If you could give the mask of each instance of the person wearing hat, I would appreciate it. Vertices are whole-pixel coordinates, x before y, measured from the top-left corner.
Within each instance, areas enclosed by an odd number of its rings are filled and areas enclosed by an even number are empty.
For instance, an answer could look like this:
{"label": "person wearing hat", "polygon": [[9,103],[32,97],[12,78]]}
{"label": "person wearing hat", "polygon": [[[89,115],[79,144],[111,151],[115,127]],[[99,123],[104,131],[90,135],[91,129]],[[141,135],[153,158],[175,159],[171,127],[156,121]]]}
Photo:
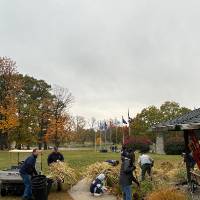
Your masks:
{"label": "person wearing hat", "polygon": [[[57,147],[54,147],[53,150],[53,152],[49,155],[47,160],[48,166],[51,165],[51,164],[59,161],[64,162],[64,156],[59,152]],[[57,191],[61,191],[62,190],[61,183],[59,180],[57,183]]]}

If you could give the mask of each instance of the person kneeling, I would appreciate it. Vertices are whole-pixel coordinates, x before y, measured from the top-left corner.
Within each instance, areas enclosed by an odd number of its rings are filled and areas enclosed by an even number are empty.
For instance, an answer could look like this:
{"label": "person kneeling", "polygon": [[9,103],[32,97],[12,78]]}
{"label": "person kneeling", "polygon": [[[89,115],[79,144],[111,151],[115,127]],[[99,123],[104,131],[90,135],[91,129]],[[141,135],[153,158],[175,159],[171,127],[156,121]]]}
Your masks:
{"label": "person kneeling", "polygon": [[101,196],[107,189],[108,188],[104,187],[104,182],[106,178],[106,175],[102,173],[103,174],[101,174],[98,176],[97,177],[91,184],[90,189],[91,194],[93,194],[95,196]]}

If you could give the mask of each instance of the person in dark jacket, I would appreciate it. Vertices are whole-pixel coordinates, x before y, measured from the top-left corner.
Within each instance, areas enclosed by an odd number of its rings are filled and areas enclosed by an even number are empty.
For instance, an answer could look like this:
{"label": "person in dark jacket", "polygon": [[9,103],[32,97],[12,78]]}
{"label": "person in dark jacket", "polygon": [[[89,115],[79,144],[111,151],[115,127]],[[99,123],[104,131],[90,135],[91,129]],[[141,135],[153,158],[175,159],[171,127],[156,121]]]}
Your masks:
{"label": "person in dark jacket", "polygon": [[24,193],[22,199],[25,200],[31,200],[32,198],[32,194],[31,181],[31,177],[38,174],[35,168],[37,156],[38,156],[38,150],[36,149],[34,149],[31,156],[28,157],[21,166],[20,170],[19,171],[24,183],[25,187]]}
{"label": "person in dark jacket", "polygon": [[119,183],[122,189],[123,195],[123,200],[132,200],[132,193],[131,188],[132,182],[135,182],[138,186],[139,188],[139,183],[135,177],[133,175],[133,171],[135,168],[134,164],[133,163],[133,154],[127,151],[124,151],[122,155],[122,162],[121,166],[120,173]]}
{"label": "person in dark jacket", "polygon": [[196,161],[194,159],[192,152],[190,154],[189,153],[187,158],[186,153],[182,153],[182,157],[183,157],[185,164],[188,158],[188,163],[191,170],[194,170],[195,164],[196,166]]}
{"label": "person in dark jacket", "polygon": [[96,179],[91,183],[90,190],[91,194],[93,194],[95,196],[101,196],[104,192],[104,191],[108,190],[104,187],[104,182],[106,178],[106,176],[103,172],[102,174],[98,175]]}
{"label": "person in dark jacket", "polygon": [[59,152],[57,147],[55,147],[54,146],[53,151],[48,157],[48,160],[47,161],[49,166],[50,164],[58,161],[60,161],[64,162],[64,158],[62,154]]}
{"label": "person in dark jacket", "polygon": [[[49,165],[58,161],[64,162],[64,158],[62,154],[59,152],[57,147],[54,147],[53,150],[53,152],[49,155],[47,160],[48,164]],[[57,181],[57,191],[61,191],[62,190],[62,186],[60,181]]]}

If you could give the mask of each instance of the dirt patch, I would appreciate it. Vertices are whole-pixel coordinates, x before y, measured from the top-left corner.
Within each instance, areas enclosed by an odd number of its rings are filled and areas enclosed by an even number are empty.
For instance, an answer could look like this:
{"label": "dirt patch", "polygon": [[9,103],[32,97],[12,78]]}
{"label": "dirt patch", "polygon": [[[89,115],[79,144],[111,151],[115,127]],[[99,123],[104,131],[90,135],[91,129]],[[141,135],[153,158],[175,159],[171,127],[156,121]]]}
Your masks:
{"label": "dirt patch", "polygon": [[58,193],[54,192],[50,194],[48,200],[73,200],[71,196],[66,192],[56,192]]}
{"label": "dirt patch", "polygon": [[[54,192],[50,193],[48,200],[75,200],[66,192],[68,191],[63,192],[65,191],[61,192]],[[21,197],[8,196],[3,198],[2,199],[0,195],[0,199],[5,200],[21,200]]]}

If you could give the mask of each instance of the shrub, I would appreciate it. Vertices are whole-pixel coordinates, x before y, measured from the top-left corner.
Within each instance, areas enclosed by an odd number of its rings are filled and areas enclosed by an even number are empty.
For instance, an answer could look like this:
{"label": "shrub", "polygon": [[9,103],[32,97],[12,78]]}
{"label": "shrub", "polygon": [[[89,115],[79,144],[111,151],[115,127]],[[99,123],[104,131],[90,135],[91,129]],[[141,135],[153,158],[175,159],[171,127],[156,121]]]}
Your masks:
{"label": "shrub", "polygon": [[92,180],[96,178],[100,173],[105,173],[106,171],[107,177],[107,185],[111,187],[119,184],[119,177],[120,169],[120,165],[114,167],[105,162],[97,162],[87,167],[83,175],[91,181]]}
{"label": "shrub", "polygon": [[185,169],[184,168],[180,168],[175,175],[175,179],[176,178],[178,182],[186,182],[187,180],[187,173]]}
{"label": "shrub", "polygon": [[173,138],[169,138],[171,139],[166,140],[165,144],[164,149],[166,153],[166,154],[171,155],[180,155],[183,151],[184,153],[185,147],[184,143],[183,138],[179,138],[175,137]]}
{"label": "shrub", "polygon": [[153,182],[152,181],[148,181],[146,180],[142,182],[141,185],[141,196],[144,197],[153,190]]}
{"label": "shrub", "polygon": [[60,162],[52,163],[49,167],[49,172],[48,176],[55,181],[59,181],[58,180],[63,182],[63,181],[68,185],[73,185],[77,183],[78,181],[78,175],[75,169],[71,168],[67,163],[62,162],[58,161]]}
{"label": "shrub", "polygon": [[146,136],[133,136],[126,138],[126,139],[124,143],[125,146],[133,148],[136,150],[148,152],[150,150],[150,146],[152,143],[150,139]]}

